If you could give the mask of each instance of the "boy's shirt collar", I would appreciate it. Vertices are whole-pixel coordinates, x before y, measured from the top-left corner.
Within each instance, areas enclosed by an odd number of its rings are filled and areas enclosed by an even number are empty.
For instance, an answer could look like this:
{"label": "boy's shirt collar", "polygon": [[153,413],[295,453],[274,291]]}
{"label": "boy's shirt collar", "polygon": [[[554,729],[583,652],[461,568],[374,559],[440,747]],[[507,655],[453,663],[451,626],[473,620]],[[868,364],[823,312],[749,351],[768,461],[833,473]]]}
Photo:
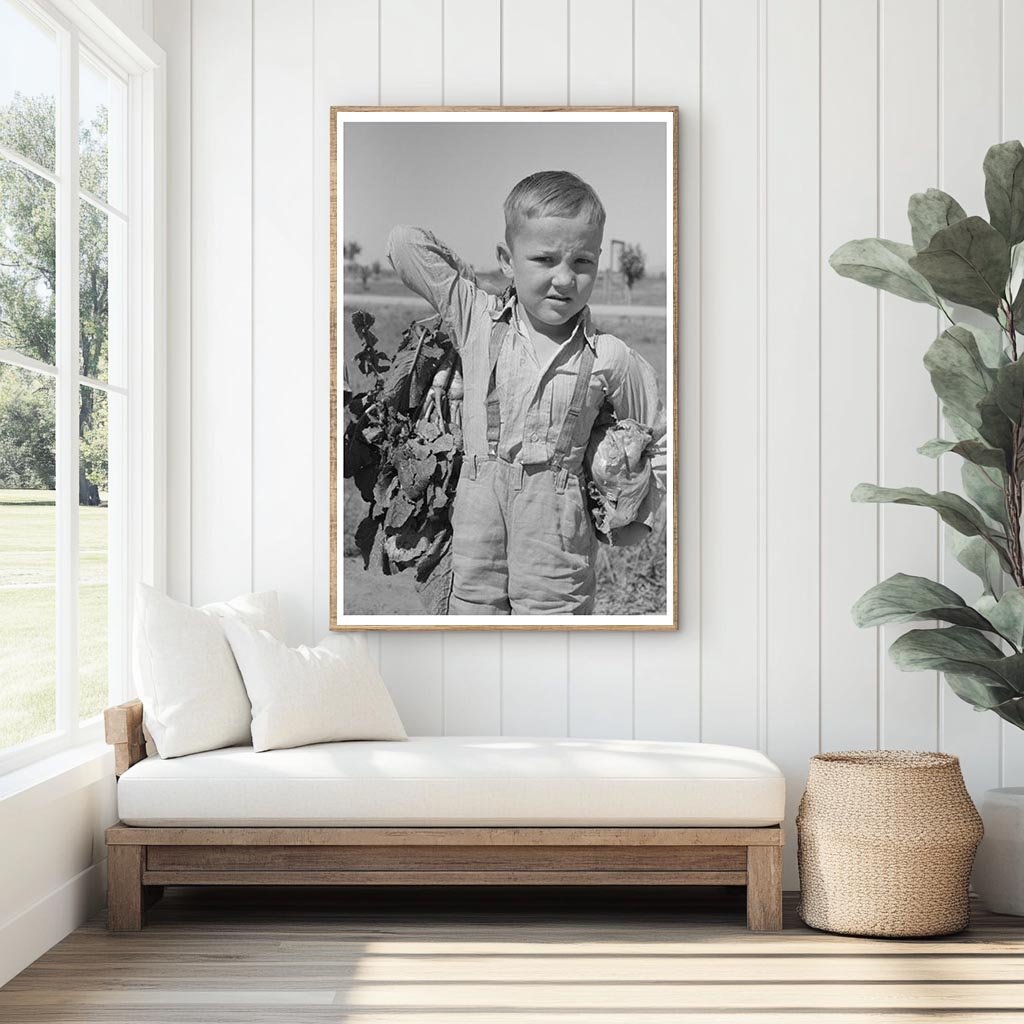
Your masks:
{"label": "boy's shirt collar", "polygon": [[[492,320],[497,321],[507,319],[522,332],[517,296],[513,287],[505,303],[496,307],[491,313]],[[593,325],[589,305],[585,305],[577,316],[577,322],[572,335],[567,341],[571,341],[582,325],[582,332],[585,340],[596,355],[596,342],[597,332]]]}

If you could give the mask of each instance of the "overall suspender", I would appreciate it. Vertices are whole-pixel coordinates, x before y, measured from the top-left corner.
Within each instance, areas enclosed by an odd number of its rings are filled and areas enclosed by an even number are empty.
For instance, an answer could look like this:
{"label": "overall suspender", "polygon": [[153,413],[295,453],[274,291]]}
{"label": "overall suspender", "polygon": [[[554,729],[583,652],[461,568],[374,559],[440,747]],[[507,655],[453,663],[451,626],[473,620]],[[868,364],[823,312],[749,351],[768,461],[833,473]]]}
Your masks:
{"label": "overall suspender", "polygon": [[[562,469],[572,447],[578,418],[586,401],[595,355],[592,345],[588,342],[583,347],[572,397],[562,425],[550,463],[552,467]],[[497,458],[500,436],[501,417],[499,396],[496,385],[497,364],[508,334],[513,327],[508,320],[499,320],[492,326],[489,345],[489,362],[490,368],[488,388],[486,399],[486,435],[489,458]]]}
{"label": "overall suspender", "polygon": [[589,342],[585,342],[581,355],[579,368],[570,405],[565,417],[551,461],[552,465],[561,469],[570,453],[574,438],[577,421],[586,399],[595,358],[594,350]]}
{"label": "overall suspender", "polygon": [[496,382],[497,363],[508,334],[511,329],[511,324],[507,318],[493,323],[489,344],[489,359],[490,369],[486,403],[486,431],[488,458],[497,458],[500,435],[500,405]]}

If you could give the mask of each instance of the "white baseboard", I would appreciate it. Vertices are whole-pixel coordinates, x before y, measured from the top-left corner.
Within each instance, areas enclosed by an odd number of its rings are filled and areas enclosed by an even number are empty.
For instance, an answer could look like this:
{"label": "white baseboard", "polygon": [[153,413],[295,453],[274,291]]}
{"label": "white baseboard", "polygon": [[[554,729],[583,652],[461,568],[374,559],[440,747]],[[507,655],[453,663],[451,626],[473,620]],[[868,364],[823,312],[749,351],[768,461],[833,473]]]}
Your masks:
{"label": "white baseboard", "polygon": [[47,896],[0,927],[0,985],[4,985],[47,951],[82,924],[106,903],[106,875],[107,863],[105,859],[74,877]]}

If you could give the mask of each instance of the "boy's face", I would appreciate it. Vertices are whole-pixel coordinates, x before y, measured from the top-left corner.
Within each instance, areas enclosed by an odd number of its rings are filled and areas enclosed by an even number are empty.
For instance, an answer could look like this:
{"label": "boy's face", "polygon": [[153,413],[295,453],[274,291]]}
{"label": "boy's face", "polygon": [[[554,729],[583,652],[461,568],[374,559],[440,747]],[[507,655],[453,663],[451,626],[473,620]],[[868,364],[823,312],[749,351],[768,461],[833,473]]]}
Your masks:
{"label": "boy's face", "polygon": [[526,218],[511,239],[511,250],[505,245],[498,245],[498,261],[505,276],[514,281],[519,302],[526,312],[534,329],[556,341],[564,341],[572,334],[575,317],[588,301],[596,281],[603,233],[603,228],[583,214],[573,218],[555,217]]}

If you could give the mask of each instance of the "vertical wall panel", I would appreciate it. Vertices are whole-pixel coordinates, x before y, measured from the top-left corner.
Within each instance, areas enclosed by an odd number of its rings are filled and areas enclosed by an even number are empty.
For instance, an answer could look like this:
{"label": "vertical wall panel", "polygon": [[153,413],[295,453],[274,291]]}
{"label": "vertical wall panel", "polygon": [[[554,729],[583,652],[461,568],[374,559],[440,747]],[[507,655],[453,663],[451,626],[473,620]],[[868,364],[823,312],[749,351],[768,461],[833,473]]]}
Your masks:
{"label": "vertical wall panel", "polygon": [[449,105],[499,105],[501,100],[501,0],[443,0],[444,23],[443,102]]}
{"label": "vertical wall panel", "polygon": [[502,6],[503,18],[502,35],[503,103],[507,105],[563,104],[567,102],[568,67],[567,0],[504,0]]}
{"label": "vertical wall panel", "polygon": [[[381,0],[381,100],[383,104],[436,105],[440,103],[443,77],[442,25],[442,0]],[[380,639],[382,672],[408,731],[423,734],[444,734],[444,636],[434,633],[386,633]]]}
{"label": "vertical wall panel", "polygon": [[[582,633],[569,634],[570,735],[631,737],[633,729],[633,637],[629,633],[617,632],[598,636]],[[632,96],[632,61],[633,51],[631,5],[629,0],[588,0],[570,4],[570,32],[569,49],[571,102],[577,105],[630,104]]]}
{"label": "vertical wall panel", "polygon": [[551,632],[537,633],[507,633],[502,639],[502,730],[504,735],[568,736],[568,648],[566,634]]}
{"label": "vertical wall panel", "polygon": [[192,467],[191,575],[193,600],[197,603],[227,599],[252,588],[252,267],[251,150],[252,26],[250,7],[225,0],[207,0],[192,6],[192,266],[191,271],[192,343],[191,379]]}
{"label": "vertical wall panel", "polygon": [[[329,293],[329,181],[330,107],[336,105],[371,105],[379,102],[378,45],[378,0],[350,0],[343,6],[329,0],[315,0],[312,46],[315,97],[312,112],[314,131],[313,199],[313,249],[311,254],[314,298],[314,325],[313,374],[308,395],[314,412],[310,447],[313,453],[314,475],[313,505],[314,567],[311,598],[314,617],[314,635],[318,638],[326,632],[332,616],[329,607]],[[372,655],[380,657],[379,634],[367,635]]]}
{"label": "vertical wall panel", "polygon": [[381,637],[379,658],[382,675],[408,733],[419,735],[441,735],[445,733],[444,710],[444,652],[442,635],[438,632],[426,633],[389,634]]}
{"label": "vertical wall panel", "polygon": [[633,734],[633,641],[631,633],[577,633],[569,635],[569,736],[631,738]]}
{"label": "vertical wall panel", "polygon": [[310,394],[316,348],[323,343],[314,332],[313,195],[313,0],[284,4],[277,0],[254,0],[253,19],[253,588],[278,590],[287,641],[293,644],[317,641],[309,584],[314,575],[314,461],[310,440],[315,423]]}
{"label": "vertical wall panel", "polygon": [[878,0],[824,0],[821,11],[821,366],[821,745],[823,750],[875,748],[878,736],[878,631],[858,630],[849,611],[857,597],[877,582],[878,514],[875,509],[850,502],[850,493],[857,482],[877,480],[877,330],[878,296],[873,290],[834,274],[826,258],[844,242],[877,234],[877,12]]}
{"label": "vertical wall panel", "polygon": [[[568,65],[567,33],[568,0],[504,0],[502,30],[502,94],[504,104],[565,104],[567,99]],[[502,647],[502,723],[505,734],[522,735],[568,735],[569,678],[568,659],[568,635],[563,633],[506,634]],[[536,31],[541,24],[545,31]]]}
{"label": "vertical wall panel", "polygon": [[[805,612],[819,607],[819,496],[820,478],[819,279],[821,263],[819,249],[819,45],[818,0],[782,0],[767,6],[765,100],[767,126],[766,179],[771,201],[766,219],[767,299],[766,429],[767,465],[767,597],[766,750],[787,776],[787,823],[791,828],[806,776],[808,758],[819,750],[819,632]],[[787,880],[796,885],[796,848],[791,842],[785,850]]]}
{"label": "vertical wall panel", "polygon": [[443,730],[446,735],[497,735],[502,733],[501,708],[501,649],[502,637],[500,633],[447,634],[443,641],[444,717]]}
{"label": "vertical wall panel", "polygon": [[[936,182],[938,164],[937,113],[937,0],[883,0],[881,11],[881,56],[880,89],[881,131],[881,236],[902,241],[910,239],[906,212],[909,196]],[[938,483],[935,463],[917,454],[916,448],[937,433],[938,407],[921,359],[937,330],[937,316],[933,308],[883,294],[881,301],[881,484],[892,487],[917,486],[933,493]],[[936,750],[938,741],[938,683],[935,673],[903,673],[883,654],[881,668],[882,747]],[[937,579],[939,538],[935,514],[926,509],[882,505],[881,579],[900,572]],[[885,649],[906,629],[893,625],[882,630]],[[862,508],[866,523],[871,519],[871,507]]]}
{"label": "vertical wall panel", "polygon": [[[1024,93],[1024,62],[1020,61],[1019,42],[1024,36],[1024,6],[1015,0],[1003,0],[1001,13],[1000,68],[1002,76],[999,110],[1001,117],[999,128],[999,140],[1024,140],[1024,104],[1020,101]],[[1002,786],[1024,786],[1024,732],[1008,723],[1001,723],[1002,759]],[[995,52],[994,46],[989,53]]]}
{"label": "vertical wall panel", "polygon": [[631,0],[569,0],[569,54],[569,102],[574,105],[627,105],[631,102],[633,74],[633,5]]}
{"label": "vertical wall panel", "polygon": [[420,105],[441,104],[443,70],[442,65],[442,0],[381,0],[381,103],[385,105],[411,104]]}
{"label": "vertical wall panel", "polygon": [[[444,729],[447,734],[484,735],[501,733],[501,651],[502,633],[495,631],[466,633],[449,633],[444,636]],[[500,49],[501,45],[500,4],[496,0],[468,3],[464,0],[444,0],[445,29],[443,59],[444,100],[450,104],[469,104],[498,103],[501,89]],[[504,197],[496,194],[493,199],[496,208]]]}
{"label": "vertical wall panel", "polygon": [[190,384],[191,350],[191,91],[189,87],[191,72],[191,5],[165,0],[157,0],[154,7],[154,36],[167,54],[166,77],[167,135],[172,144],[166,145],[167,231],[166,379],[167,441],[166,577],[168,594],[179,601],[191,603],[191,528],[193,503],[191,489],[191,391]]}
{"label": "vertical wall panel", "polygon": [[703,5],[701,138],[702,240],[701,305],[702,329],[701,388],[702,402],[701,461],[702,587],[701,591],[702,695],[702,740],[759,746],[758,585],[759,494],[758,489],[758,348],[759,240],[758,9],[754,0],[727,0]]}
{"label": "vertical wall panel", "polygon": [[640,105],[664,105],[680,107],[679,182],[679,209],[680,319],[676,350],[678,373],[678,453],[679,493],[677,509],[680,630],[676,633],[637,633],[634,656],[634,725],[637,738],[698,740],[700,727],[700,582],[701,548],[700,516],[701,360],[700,282],[701,278],[700,85],[701,12],[699,0],[650,0],[635,7],[635,102]]}
{"label": "vertical wall panel", "polygon": [[[985,214],[983,160],[986,150],[999,137],[999,64],[991,57],[999,34],[1000,0],[944,0],[940,6],[940,162],[938,186],[951,194],[971,213]],[[1000,784],[1000,720],[993,713],[981,715],[957,697],[943,681],[940,692],[942,705],[940,748],[959,755],[969,790],[976,799],[987,789]],[[956,561],[943,537],[940,580],[971,602],[981,593],[979,581]],[[940,458],[940,488],[962,493],[960,459],[953,454]],[[996,329],[996,322],[972,310],[957,309],[956,317]],[[965,65],[973,70],[969,76],[962,73]],[[923,372],[921,386],[930,386]],[[939,526],[943,536],[950,528]]]}

